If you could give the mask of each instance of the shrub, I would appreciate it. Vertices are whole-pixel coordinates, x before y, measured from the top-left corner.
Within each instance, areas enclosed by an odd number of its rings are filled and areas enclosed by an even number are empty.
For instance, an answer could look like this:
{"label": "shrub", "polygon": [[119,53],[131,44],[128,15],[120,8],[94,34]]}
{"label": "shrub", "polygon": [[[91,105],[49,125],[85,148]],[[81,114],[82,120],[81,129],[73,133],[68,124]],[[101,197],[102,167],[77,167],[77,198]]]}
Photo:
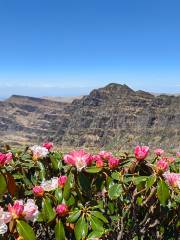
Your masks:
{"label": "shrub", "polygon": [[53,144],[49,143],[42,146],[33,146],[22,151],[18,150],[10,150],[0,153],[0,197],[1,201],[0,216],[0,233],[3,239],[33,240],[36,239],[55,239],[59,240],[68,239],[74,239],[78,240],[83,239],[132,239],[136,240],[141,239],[178,239],[178,229],[180,225],[179,217],[180,213],[180,181],[179,154],[176,156],[170,156],[160,149],[156,149],[153,153],[149,154],[149,148],[145,146],[137,146],[134,151],[134,154],[124,153],[117,153],[113,155],[111,152],[102,151],[94,155],[81,150],[74,151],[64,155],[58,151],[52,151]]}

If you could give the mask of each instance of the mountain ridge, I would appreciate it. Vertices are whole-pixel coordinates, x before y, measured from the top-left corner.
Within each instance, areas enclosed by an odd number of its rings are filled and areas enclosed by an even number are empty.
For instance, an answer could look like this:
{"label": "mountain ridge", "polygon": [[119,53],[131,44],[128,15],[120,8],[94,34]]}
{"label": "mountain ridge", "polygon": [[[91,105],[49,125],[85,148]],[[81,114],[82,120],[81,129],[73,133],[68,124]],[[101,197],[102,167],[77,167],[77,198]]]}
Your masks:
{"label": "mountain ridge", "polygon": [[64,102],[32,97],[14,95],[4,101],[0,101],[0,132],[4,143],[18,144],[37,143],[47,140],[53,141],[59,145],[66,146],[83,147],[124,146],[129,146],[140,143],[152,145],[165,145],[172,144],[178,147],[180,140],[180,96],[168,95],[161,95],[155,96],[152,94],[141,90],[135,91],[126,85],[111,83],[104,87],[92,90],[90,94],[73,100],[72,102]]}

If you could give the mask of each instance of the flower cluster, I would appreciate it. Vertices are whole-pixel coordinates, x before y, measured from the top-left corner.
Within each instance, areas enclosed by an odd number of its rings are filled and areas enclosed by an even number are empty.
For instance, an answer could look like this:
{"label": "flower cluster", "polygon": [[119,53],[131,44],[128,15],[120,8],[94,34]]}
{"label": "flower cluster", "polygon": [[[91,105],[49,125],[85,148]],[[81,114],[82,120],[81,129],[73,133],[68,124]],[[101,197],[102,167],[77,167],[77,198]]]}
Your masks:
{"label": "flower cluster", "polygon": [[87,153],[83,150],[79,150],[77,151],[73,151],[68,154],[67,153],[64,157],[64,161],[65,163],[76,167],[78,171],[80,171],[87,166],[91,165],[92,161],[93,161],[92,157],[93,156],[88,153]]}
{"label": "flower cluster", "polygon": [[7,224],[13,219],[17,219],[21,218],[26,220],[27,221],[35,222],[36,221],[39,214],[39,212],[38,208],[33,199],[27,199],[27,203],[23,203],[23,200],[16,200],[13,205],[9,204],[8,205],[8,211],[4,211],[3,208],[0,207],[0,234],[2,234],[6,233],[8,229]]}
{"label": "flower cluster", "polygon": [[76,167],[78,171],[80,171],[88,166],[89,166],[94,162],[95,162],[97,167],[102,168],[104,165],[105,161],[108,161],[108,165],[110,169],[116,168],[119,164],[119,162],[120,160],[112,155],[112,153],[104,151],[98,152],[100,153],[96,155],[92,155],[87,153],[83,150],[78,150],[80,151],[73,151],[68,154],[67,153],[64,157],[64,161],[65,163]]}
{"label": "flower cluster", "polygon": [[173,173],[169,172],[165,172],[163,175],[168,185],[172,187],[178,187],[180,190],[180,173],[175,173],[171,172]]}
{"label": "flower cluster", "polygon": [[38,208],[33,199],[27,199],[27,202],[25,203],[23,203],[23,200],[16,200],[13,205],[9,204],[8,206],[8,210],[11,215],[11,216],[13,219],[24,218],[25,220],[34,222],[37,218],[39,213]]}
{"label": "flower cluster", "polygon": [[36,186],[33,188],[33,192],[35,196],[42,197],[46,191],[47,192],[52,191],[58,188],[58,187],[63,188],[67,180],[67,176],[61,176],[58,178],[59,177],[54,177],[49,180],[45,180],[40,184],[42,185]]}
{"label": "flower cluster", "polygon": [[[53,143],[47,142],[39,146],[36,145],[23,151],[0,152],[0,165],[1,169],[0,176],[1,180],[0,195],[0,235],[5,234],[4,238],[9,239],[27,239],[27,235],[34,239],[43,237],[45,233],[41,233],[46,227],[46,238],[52,237],[66,239],[105,239],[117,239],[119,234],[115,226],[122,223],[118,216],[123,216],[123,222],[122,239],[132,239],[137,236],[144,239],[149,239],[149,236],[158,236],[161,229],[165,229],[169,235],[176,230],[178,215],[178,210],[180,187],[179,158],[180,152],[170,155],[160,148],[157,148],[151,152],[148,146],[136,146],[133,154],[125,152],[104,151],[100,151],[95,154],[89,153],[84,150],[76,150],[64,155],[59,151],[52,151]],[[151,219],[157,219],[160,225],[153,226]],[[144,221],[144,212],[148,218],[150,221]],[[148,211],[153,204],[154,209],[152,213]],[[13,165],[5,165],[13,159]],[[148,231],[144,234],[144,230],[139,229],[139,226]],[[158,213],[163,211],[163,216]],[[162,210],[167,206],[166,211]],[[38,220],[37,224],[33,223]]]}
{"label": "flower cluster", "polygon": [[163,156],[163,157],[156,161],[156,170],[158,173],[162,173],[167,171],[170,165],[174,163],[175,162],[175,158],[173,157],[167,157]]}
{"label": "flower cluster", "polygon": [[107,160],[108,163],[108,167],[111,169],[118,167],[120,160],[117,158],[113,156],[111,152],[104,151],[100,151],[98,155],[93,155],[93,160],[96,162],[96,166],[101,168],[101,166],[102,168]]}

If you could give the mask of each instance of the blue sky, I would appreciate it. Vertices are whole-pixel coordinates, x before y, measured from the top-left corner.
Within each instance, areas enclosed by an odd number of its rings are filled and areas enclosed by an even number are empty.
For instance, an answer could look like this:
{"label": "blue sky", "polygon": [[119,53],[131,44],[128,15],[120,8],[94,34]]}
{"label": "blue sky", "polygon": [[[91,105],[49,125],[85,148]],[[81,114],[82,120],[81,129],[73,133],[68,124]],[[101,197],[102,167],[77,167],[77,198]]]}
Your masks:
{"label": "blue sky", "polygon": [[111,82],[125,83],[136,90],[141,89],[154,92],[180,93],[180,16],[179,12],[180,6],[180,0],[122,0],[46,0],[7,0],[0,3],[0,97],[6,97],[12,94],[39,96],[47,95],[56,96],[79,95],[86,94],[94,88],[101,87]]}

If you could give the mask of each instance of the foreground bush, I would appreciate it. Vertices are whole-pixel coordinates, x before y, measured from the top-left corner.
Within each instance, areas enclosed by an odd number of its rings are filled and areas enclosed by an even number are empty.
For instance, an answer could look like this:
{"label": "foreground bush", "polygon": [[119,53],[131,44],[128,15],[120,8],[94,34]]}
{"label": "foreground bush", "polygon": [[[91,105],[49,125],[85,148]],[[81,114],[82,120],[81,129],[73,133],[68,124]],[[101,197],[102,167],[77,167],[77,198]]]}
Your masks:
{"label": "foreground bush", "polygon": [[161,149],[157,149],[153,152],[149,152],[149,148],[145,146],[137,146],[134,151],[133,155],[126,153],[119,153],[113,154],[109,152],[102,151],[94,155],[81,150],[74,151],[64,155],[60,152],[56,151],[52,151],[53,143],[47,143],[42,146],[34,146],[21,151],[7,149],[3,149],[0,155],[0,231],[2,239],[34,240],[35,239],[55,239],[59,240],[68,239],[74,239],[78,240],[83,239],[132,239],[136,240],[141,239],[178,239],[178,230],[180,226],[180,153],[175,156],[170,156]]}

